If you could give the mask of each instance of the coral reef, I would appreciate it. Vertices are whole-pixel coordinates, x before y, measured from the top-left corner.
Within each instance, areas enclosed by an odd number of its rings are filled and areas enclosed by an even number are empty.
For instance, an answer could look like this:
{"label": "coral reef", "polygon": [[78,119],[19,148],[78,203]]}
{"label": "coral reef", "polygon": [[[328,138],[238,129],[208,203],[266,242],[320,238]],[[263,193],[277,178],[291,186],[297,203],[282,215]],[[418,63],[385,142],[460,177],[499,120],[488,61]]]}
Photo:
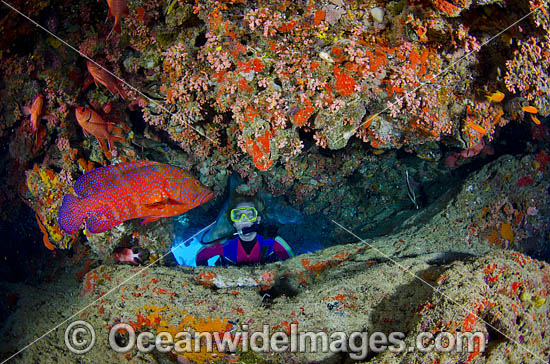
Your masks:
{"label": "coral reef", "polygon": [[36,218],[40,228],[44,236],[43,242],[46,247],[51,250],[57,247],[63,249],[70,248],[74,242],[75,237],[67,235],[62,231],[57,223],[57,217],[62,198],[65,193],[72,193],[72,189],[70,175],[62,174],[56,175],[52,170],[39,167],[35,164],[32,170],[27,171],[27,195],[30,196],[26,199],[30,206],[36,213]]}
{"label": "coral reef", "polygon": [[[8,213],[17,198],[31,208],[48,255],[75,254],[53,268],[45,292],[30,286],[7,285],[0,303],[16,313],[0,332],[11,337],[1,352],[11,354],[67,317],[66,310],[85,307],[76,317],[89,321],[98,332],[98,345],[84,357],[64,351],[63,335],[49,335],[16,358],[15,362],[150,363],[236,362],[251,363],[337,362],[347,360],[343,354],[313,352],[291,353],[116,353],[108,348],[108,329],[123,321],[137,331],[198,331],[233,332],[246,324],[254,332],[266,323],[275,331],[288,332],[293,324],[305,331],[405,331],[407,346],[418,332],[481,332],[489,341],[489,350],[466,353],[370,353],[364,360],[370,363],[525,362],[548,361],[548,264],[534,258],[548,259],[549,230],[550,4],[549,0],[418,0],[383,2],[352,0],[271,1],[209,0],[33,1],[13,0],[0,15],[0,137],[4,150],[0,163],[5,170],[0,185],[1,222],[8,224],[21,215]],[[100,234],[62,232],[57,219],[63,195],[72,193],[75,179],[96,167],[136,160],[152,160],[182,167],[215,193],[216,204],[172,221],[168,219],[146,225],[129,221]],[[243,180],[228,194],[259,196],[267,202],[264,222],[273,222],[296,251],[309,253],[263,267],[229,268],[174,268],[167,257],[180,224],[192,230],[214,217],[232,177]],[[111,254],[117,248],[138,246],[150,253],[148,270],[116,264]],[[93,110],[94,120],[101,120],[101,135],[115,142],[108,148],[86,134],[94,132],[79,110]],[[23,112],[37,99],[43,100],[42,109],[30,118]],[[322,250],[310,254],[313,239]],[[37,21],[31,24],[14,9]]]}
{"label": "coral reef", "polygon": [[[54,171],[70,179],[94,166],[142,158],[148,154],[158,160],[176,160],[174,164],[199,175],[200,181],[221,196],[231,171],[239,174],[245,182],[238,191],[250,195],[263,191],[281,197],[310,217],[322,212],[348,224],[370,221],[371,225],[403,208],[404,194],[395,189],[381,197],[378,190],[389,181],[403,181],[403,170],[415,167],[398,165],[385,150],[401,148],[435,163],[439,160],[441,147],[467,150],[496,139],[500,129],[512,120],[535,123],[548,114],[547,2],[531,0],[496,6],[491,2],[449,1],[376,3],[359,1],[299,2],[251,2],[210,0],[190,2],[128,1],[129,14],[122,17],[122,32],[105,39],[111,27],[102,23],[101,14],[107,11],[106,3],[86,2],[74,4],[72,13],[65,14],[62,4],[53,3],[47,11],[37,6],[29,15],[40,16],[46,29],[61,38],[38,32],[32,46],[0,52],[3,73],[0,136],[9,142],[11,156],[26,170],[39,158],[47,158],[45,166],[55,165]],[[78,106],[90,107],[102,115],[109,126],[109,132],[126,140],[111,151],[102,150],[95,139],[81,139],[72,108]],[[45,95],[45,112],[54,116],[47,122],[41,121],[38,142],[34,144],[21,111],[39,92]],[[445,174],[427,161],[411,174],[426,184]],[[18,43],[22,38],[5,16],[2,43]],[[526,12],[532,12],[521,26],[507,29],[500,38],[493,39],[494,34]],[[348,191],[342,189],[342,182],[359,175],[371,182],[346,183]],[[88,66],[90,58],[106,69],[99,71]],[[386,206],[386,211],[369,211],[372,206]],[[526,106],[538,114],[525,115]],[[500,93],[502,98],[485,97]],[[66,46],[72,44],[79,54]]]}
{"label": "coral reef", "polygon": [[[434,352],[370,353],[366,357],[367,363],[436,362],[457,361],[474,363],[502,361],[505,356],[528,363],[546,358],[549,265],[516,251],[504,250],[505,240],[527,234],[540,241],[548,239],[545,219],[531,213],[515,222],[518,215],[533,206],[520,203],[527,189],[532,189],[531,195],[548,188],[548,179],[542,177],[541,155],[530,155],[520,159],[505,155],[466,180],[461,191],[452,198],[443,198],[428,215],[412,217],[404,222],[404,230],[383,237],[336,246],[261,267],[231,267],[171,268],[154,265],[146,269],[121,265],[105,264],[81,272],[82,282],[78,282],[72,274],[66,274],[58,281],[51,282],[46,294],[54,305],[42,305],[45,295],[31,286],[20,288],[19,308],[5,332],[10,338],[8,352],[27,344],[29,334],[34,336],[66,318],[60,312],[76,312],[74,318],[86,320],[96,331],[98,341],[92,350],[83,356],[66,353],[62,335],[49,335],[22,353],[14,362],[24,363],[55,359],[63,363],[78,360],[84,363],[111,362],[134,363],[199,363],[208,361],[254,363],[341,362],[347,354],[316,351],[270,353],[199,351],[190,353],[162,352],[141,353],[134,350],[120,355],[108,347],[108,331],[117,323],[127,323],[137,332],[206,331],[231,334],[247,325],[249,332],[261,332],[266,323],[272,332],[288,332],[294,324],[301,331],[330,332],[336,331],[405,332],[404,344],[411,345],[419,332],[481,332],[488,341],[487,350]],[[504,205],[489,212],[496,225],[488,224],[486,229],[499,228],[501,243],[492,242],[492,251],[482,232],[471,228],[485,207],[508,193],[501,186],[525,184],[505,198],[507,203],[517,208],[517,215]],[[533,180],[527,183],[522,175],[507,176],[509,164],[517,170],[524,168]],[[536,207],[539,213],[548,208],[547,195],[539,195]],[[410,221],[415,218],[426,220],[421,227]],[[533,228],[525,228],[525,218]],[[85,306],[85,310],[77,312],[76,308]],[[510,229],[501,227],[507,223],[511,225]],[[500,183],[506,177],[509,184]],[[5,287],[7,293],[14,287]]]}
{"label": "coral reef", "polygon": [[[536,362],[547,354],[541,337],[545,338],[548,323],[546,319],[549,266],[516,252],[493,252],[474,260],[443,265],[435,264],[436,255],[398,259],[397,264],[406,273],[395,275],[395,262],[377,262],[375,257],[365,249],[334,264],[326,275],[317,278],[313,284],[299,291],[284,289],[283,294],[262,299],[264,286],[228,285],[215,290],[193,279],[194,272],[155,267],[138,275],[131,284],[126,278],[139,273],[135,268],[102,266],[88,273],[82,287],[86,303],[93,299],[93,306],[79,316],[94,326],[101,341],[85,356],[57,352],[55,346],[62,347],[62,335],[51,335],[24,352],[18,362],[58,358],[61,362],[70,362],[78,357],[84,363],[98,362],[149,363],[176,362],[181,355],[191,362],[202,363],[209,359],[224,362],[262,363],[266,362],[338,362],[344,353],[260,353],[255,356],[241,352],[145,353],[133,352],[118,354],[106,347],[109,328],[120,322],[129,323],[136,331],[177,332],[185,329],[201,332],[206,331],[222,333],[240,329],[247,323],[250,332],[261,332],[263,324],[269,324],[272,332],[289,330],[291,325],[297,325],[300,331],[331,331],[406,332],[405,345],[414,344],[415,334],[427,331],[437,334],[442,331],[457,332],[482,332],[487,337],[490,349],[485,351],[433,353],[418,352],[398,354],[387,351],[372,357],[369,363],[398,363],[404,360],[432,363],[442,359],[469,362],[495,362],[509,356],[528,363]],[[243,269],[217,269],[217,275],[245,279]],[[15,338],[11,345],[26,342],[16,320],[10,330]],[[42,309],[41,314],[48,318],[40,327],[56,320],[57,313]],[[328,254],[343,257],[350,246],[341,246]],[[23,308],[33,301],[33,293],[24,291]],[[118,283],[122,283],[116,294],[106,293]],[[268,277],[270,266],[256,273]],[[213,277],[215,273],[204,271],[199,275]],[[300,258],[294,258],[288,266],[296,266]],[[340,281],[344,274],[347,278],[345,285]],[[73,293],[78,288],[68,285]],[[470,284],[462,284],[466,278]]]}

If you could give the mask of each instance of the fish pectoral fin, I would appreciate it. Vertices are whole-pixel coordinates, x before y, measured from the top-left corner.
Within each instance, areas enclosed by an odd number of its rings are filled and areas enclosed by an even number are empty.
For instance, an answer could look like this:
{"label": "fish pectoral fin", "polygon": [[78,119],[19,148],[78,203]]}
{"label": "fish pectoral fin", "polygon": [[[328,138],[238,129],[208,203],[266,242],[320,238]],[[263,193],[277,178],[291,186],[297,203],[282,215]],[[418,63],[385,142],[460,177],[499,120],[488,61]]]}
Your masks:
{"label": "fish pectoral fin", "polygon": [[149,200],[147,203],[143,203],[143,207],[147,209],[156,209],[161,208],[167,204],[168,202],[168,198],[163,194],[152,194],[150,195],[149,196]]}
{"label": "fish pectoral fin", "polygon": [[175,200],[171,198],[168,198],[166,202],[167,205],[176,206],[182,206],[185,204],[180,201],[176,200]]}
{"label": "fish pectoral fin", "polygon": [[151,216],[144,218],[142,222],[141,223],[142,225],[148,223],[156,221],[160,219],[160,217],[154,216]]}
{"label": "fish pectoral fin", "polygon": [[[145,215],[150,216],[164,217],[173,216],[183,213],[190,209],[180,202],[168,198],[160,202],[151,203],[142,205],[146,212]],[[146,221],[149,222],[149,220]]]}
{"label": "fish pectoral fin", "polygon": [[163,202],[158,202],[154,203],[146,204],[142,205],[143,207],[144,208],[148,210],[155,210],[163,207],[164,206]]}
{"label": "fish pectoral fin", "polygon": [[144,204],[143,206],[148,209],[156,209],[161,208],[172,205],[182,205],[182,203],[178,201],[174,200],[170,198],[166,198],[161,201],[156,202],[148,204]]}

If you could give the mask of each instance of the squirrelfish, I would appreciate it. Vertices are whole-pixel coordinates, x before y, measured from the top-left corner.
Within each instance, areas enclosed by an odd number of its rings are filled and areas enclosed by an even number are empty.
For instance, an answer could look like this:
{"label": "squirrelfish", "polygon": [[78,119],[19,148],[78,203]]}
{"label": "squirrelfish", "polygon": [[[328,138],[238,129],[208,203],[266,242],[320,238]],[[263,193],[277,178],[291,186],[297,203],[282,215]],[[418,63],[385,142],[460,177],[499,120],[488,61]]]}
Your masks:
{"label": "squirrelfish", "polygon": [[38,94],[33,101],[30,108],[26,106],[21,109],[25,115],[30,115],[30,128],[31,132],[35,134],[35,145],[37,142],[39,124],[39,121],[41,118],[49,120],[52,118],[52,115],[43,115],[44,109],[44,97],[42,94]]}
{"label": "squirrelfish", "polygon": [[32,105],[29,110],[29,108],[25,106],[25,112],[28,112],[30,116],[30,124],[32,132],[36,133],[38,128],[38,122],[41,116],[43,111],[44,101],[44,97],[42,94],[38,94],[33,101]]}
{"label": "squirrelfish", "polygon": [[126,0],[107,0],[108,6],[109,6],[109,10],[107,19],[112,16],[115,20],[113,27],[111,31],[108,35],[106,39],[109,39],[114,29],[119,35],[121,32],[121,25],[122,17],[128,15],[128,9]]}
{"label": "squirrelfish", "polygon": [[96,85],[99,83],[105,86],[112,94],[119,93],[122,98],[126,99],[127,96],[125,91],[119,87],[117,80],[109,73],[107,71],[96,64],[88,60],[87,63],[87,68],[90,73],[95,81]]}
{"label": "squirrelfish", "polygon": [[103,232],[125,221],[136,218],[142,218],[144,223],[155,221],[162,217],[169,217],[182,214],[212,199],[214,194],[189,173],[175,166],[151,161],[133,161],[97,168],[88,172],[79,177],[74,186],[74,190],[77,196],[70,194],[64,196],[58,217],[59,226],[68,234],[76,233],[84,220],[89,232],[93,234]]}
{"label": "squirrelfish", "polygon": [[146,249],[138,247],[129,248],[125,247],[123,248],[117,248],[113,253],[114,259],[120,263],[128,263],[132,265],[137,265],[141,264],[146,263],[149,257],[149,253]]}
{"label": "squirrelfish", "polygon": [[[75,111],[76,118],[79,124],[83,129],[86,136],[90,134],[96,137],[103,151],[111,151],[112,146],[115,141],[121,141],[125,140],[121,137],[110,134],[108,130],[108,123],[96,112],[90,108],[82,107],[77,107]],[[108,150],[104,144],[104,140],[107,140]]]}

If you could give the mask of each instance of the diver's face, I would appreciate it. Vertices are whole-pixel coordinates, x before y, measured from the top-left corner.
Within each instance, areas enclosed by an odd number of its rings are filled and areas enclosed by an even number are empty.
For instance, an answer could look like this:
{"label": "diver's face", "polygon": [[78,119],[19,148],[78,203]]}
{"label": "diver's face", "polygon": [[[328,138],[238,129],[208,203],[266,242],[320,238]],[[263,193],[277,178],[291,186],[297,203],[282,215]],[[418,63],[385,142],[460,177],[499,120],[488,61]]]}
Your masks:
{"label": "diver's face", "polygon": [[[233,221],[233,225],[238,233],[241,240],[248,241],[252,240],[256,237],[257,233],[255,232],[250,232],[246,234],[243,234],[242,230],[250,227],[256,223],[260,224],[261,217],[258,215],[255,221],[250,221],[245,218],[241,219],[241,221]],[[250,203],[240,203],[234,208],[244,208],[249,207],[254,208],[254,204]]]}

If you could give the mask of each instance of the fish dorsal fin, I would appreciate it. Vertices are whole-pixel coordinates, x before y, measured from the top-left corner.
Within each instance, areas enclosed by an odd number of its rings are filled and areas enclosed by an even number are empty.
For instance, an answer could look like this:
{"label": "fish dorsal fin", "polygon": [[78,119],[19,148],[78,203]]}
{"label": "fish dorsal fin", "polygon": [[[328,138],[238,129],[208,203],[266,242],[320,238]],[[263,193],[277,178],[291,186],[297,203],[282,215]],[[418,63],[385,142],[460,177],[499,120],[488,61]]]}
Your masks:
{"label": "fish dorsal fin", "polygon": [[75,193],[81,198],[85,198],[104,189],[108,181],[120,176],[126,172],[148,165],[154,164],[158,164],[158,162],[152,161],[147,161],[136,161],[128,162],[97,168],[86,173],[79,177],[74,186]]}

